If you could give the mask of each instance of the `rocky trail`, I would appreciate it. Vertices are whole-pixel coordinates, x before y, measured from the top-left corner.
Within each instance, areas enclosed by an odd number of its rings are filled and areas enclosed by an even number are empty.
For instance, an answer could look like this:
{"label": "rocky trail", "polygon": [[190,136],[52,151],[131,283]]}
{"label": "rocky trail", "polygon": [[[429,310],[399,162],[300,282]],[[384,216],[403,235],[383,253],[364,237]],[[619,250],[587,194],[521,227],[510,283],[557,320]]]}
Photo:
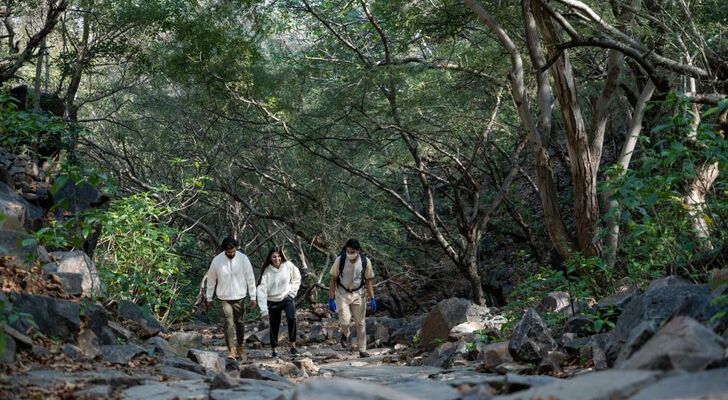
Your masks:
{"label": "rocky trail", "polygon": [[[281,329],[282,346],[276,359],[271,357],[266,326],[254,320],[246,327],[247,362],[227,359],[221,326],[195,321],[164,327],[131,302],[121,302],[106,306],[25,293],[9,295],[12,308],[32,314],[37,326],[25,326],[22,318],[4,329],[10,337],[0,388],[0,398],[15,399],[41,398],[196,399],[545,399],[728,399],[728,355],[725,336],[714,333],[725,329],[725,320],[705,319],[714,313],[710,299],[717,294],[705,285],[694,285],[670,277],[655,282],[645,291],[625,291],[603,301],[622,310],[613,332],[592,333],[584,315],[572,316],[559,332],[546,326],[537,311],[529,308],[507,342],[483,334],[505,322],[493,309],[476,306],[463,299],[450,298],[433,305],[428,313],[407,319],[372,316],[367,319],[371,358],[363,358],[340,347],[334,321],[322,305],[299,312],[299,356],[287,355],[286,328]],[[545,300],[541,313],[554,305]]]}

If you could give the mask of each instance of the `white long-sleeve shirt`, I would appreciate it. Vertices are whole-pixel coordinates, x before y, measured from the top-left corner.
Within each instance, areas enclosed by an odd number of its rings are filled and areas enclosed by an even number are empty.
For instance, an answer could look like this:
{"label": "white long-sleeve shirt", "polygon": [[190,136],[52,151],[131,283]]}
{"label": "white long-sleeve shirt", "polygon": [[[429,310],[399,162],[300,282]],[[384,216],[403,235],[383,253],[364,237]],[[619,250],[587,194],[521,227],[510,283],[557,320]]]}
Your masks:
{"label": "white long-sleeve shirt", "polygon": [[283,300],[287,297],[295,297],[300,287],[301,281],[301,275],[299,270],[291,261],[285,261],[278,269],[271,265],[267,266],[264,271],[257,289],[258,304],[263,316],[268,314],[267,300],[276,302]]}
{"label": "white long-sleeve shirt", "polygon": [[226,256],[225,251],[218,254],[212,261],[209,269],[207,273],[207,283],[206,297],[207,301],[211,301],[214,293],[221,300],[236,300],[243,299],[249,294],[251,300],[256,300],[255,280],[252,266],[247,256],[238,250],[232,260]]}

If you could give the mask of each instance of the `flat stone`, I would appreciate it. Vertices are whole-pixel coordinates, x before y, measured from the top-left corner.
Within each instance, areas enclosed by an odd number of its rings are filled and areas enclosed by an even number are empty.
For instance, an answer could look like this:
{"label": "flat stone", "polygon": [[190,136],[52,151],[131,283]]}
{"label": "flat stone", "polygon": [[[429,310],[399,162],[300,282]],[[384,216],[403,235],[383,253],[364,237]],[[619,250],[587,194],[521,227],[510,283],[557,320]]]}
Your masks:
{"label": "flat stone", "polygon": [[202,346],[203,337],[199,332],[193,331],[189,331],[187,332],[175,332],[171,334],[168,340],[170,345],[183,348],[198,347]]}
{"label": "flat stone", "polygon": [[166,377],[175,379],[176,380],[187,380],[204,379],[205,377],[203,370],[202,373],[198,373],[185,369],[178,368],[166,365],[159,365],[157,368],[160,374]]}
{"label": "flat stone", "polygon": [[63,273],[72,273],[81,275],[82,283],[81,282],[83,296],[90,296],[100,293],[101,283],[94,264],[90,257],[82,251],[78,250],[76,251],[61,251],[49,253],[56,263],[58,267],[56,272]]}
{"label": "flat stone", "polygon": [[114,388],[110,385],[94,385],[89,387],[88,387],[74,393],[74,398],[79,399],[87,400],[96,399],[106,399],[110,398]]}
{"label": "flat stone", "polygon": [[205,375],[206,371],[204,367],[193,361],[187,358],[176,357],[174,358],[168,358],[162,359],[159,363],[166,366],[182,369],[203,375]]}
{"label": "flat stone", "polygon": [[251,366],[243,368],[240,372],[239,377],[242,378],[254,380],[258,380],[271,381],[276,382],[289,383],[288,379],[284,378],[284,377],[264,369]]}
{"label": "flat stone", "polygon": [[207,400],[209,391],[208,385],[202,380],[190,380],[186,381],[180,381],[160,383],[151,383],[135,386],[124,390],[121,394],[121,399],[128,400],[148,400],[152,399],[157,400]]}
{"label": "flat stone", "polygon": [[501,400],[520,400],[543,399],[576,400],[598,400],[623,398],[656,381],[660,377],[660,372],[650,371],[628,371],[609,370],[599,372],[584,374],[568,380],[561,380],[555,383],[526,390],[504,396],[498,396],[493,399]]}
{"label": "flat stone", "polygon": [[167,340],[158,336],[155,336],[148,339],[144,342],[144,346],[152,350],[152,352],[160,354],[165,357],[173,357],[176,353],[175,349],[171,346]]}
{"label": "flat stone", "polygon": [[460,392],[447,383],[429,380],[415,379],[408,379],[386,385],[386,387],[419,399],[426,400],[454,400],[460,397]]}
{"label": "flat stone", "polygon": [[706,371],[679,375],[665,378],[656,383],[642,389],[635,395],[628,399],[633,400],[672,399],[723,399],[728,398],[728,368],[723,368]]}
{"label": "flat stone", "polygon": [[375,382],[382,384],[386,384],[406,379],[415,378],[425,379],[434,374],[442,372],[442,368],[423,366],[418,367],[410,366],[376,365],[369,365],[358,367],[353,367],[352,362],[338,362],[325,365],[320,368],[319,373],[324,373],[324,371],[328,371],[338,378],[347,378]]}
{"label": "flat stone", "polygon": [[[14,293],[11,295],[13,308],[20,312],[30,314],[35,325],[40,332],[50,337],[55,337],[65,342],[76,343],[80,328],[80,308],[78,303],[60,299],[24,293],[18,294]],[[20,318],[17,322],[20,326],[16,326],[22,331],[34,325]]]}
{"label": "flat stone", "polygon": [[254,380],[248,379],[238,379],[237,384],[234,388],[226,389],[216,389],[210,391],[210,400],[229,400],[252,399],[258,399],[269,400],[278,399],[285,390],[290,390],[291,386],[290,384],[279,382]]}
{"label": "flat stone", "polygon": [[370,382],[364,382],[346,379],[335,378],[333,379],[313,379],[303,384],[299,385],[291,392],[281,397],[281,400],[335,400],[348,399],[371,400],[414,400],[418,397],[405,394],[393,389]]}

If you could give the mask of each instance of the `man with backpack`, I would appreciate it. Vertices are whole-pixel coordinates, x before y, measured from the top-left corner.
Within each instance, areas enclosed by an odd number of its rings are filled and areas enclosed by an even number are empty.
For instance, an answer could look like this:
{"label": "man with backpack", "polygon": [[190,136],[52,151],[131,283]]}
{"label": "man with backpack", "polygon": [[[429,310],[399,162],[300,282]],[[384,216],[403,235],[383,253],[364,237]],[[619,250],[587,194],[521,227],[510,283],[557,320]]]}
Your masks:
{"label": "man with backpack", "polygon": [[369,357],[366,348],[367,344],[365,319],[366,309],[365,294],[373,314],[377,310],[377,303],[374,297],[372,282],[374,275],[370,260],[361,253],[361,247],[357,239],[348,239],[340,255],[336,257],[330,270],[329,299],[329,309],[332,313],[337,311],[337,303],[341,336],[340,343],[344,349],[351,349],[349,341],[351,319],[354,320],[358,342],[359,357]]}

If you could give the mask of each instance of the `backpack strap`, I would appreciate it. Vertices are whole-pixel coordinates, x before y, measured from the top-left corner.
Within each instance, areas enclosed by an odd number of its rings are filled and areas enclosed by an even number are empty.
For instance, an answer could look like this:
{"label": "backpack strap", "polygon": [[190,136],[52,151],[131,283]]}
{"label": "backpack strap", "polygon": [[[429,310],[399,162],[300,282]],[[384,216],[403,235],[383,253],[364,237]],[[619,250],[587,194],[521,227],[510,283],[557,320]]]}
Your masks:
{"label": "backpack strap", "polygon": [[339,257],[339,273],[336,280],[338,286],[339,286],[349,293],[355,292],[359,290],[364,286],[366,277],[366,270],[368,263],[367,257],[362,254],[360,254],[362,265],[360,284],[357,288],[351,290],[344,286],[341,282],[341,276],[343,272],[346,260],[346,253],[341,253]]}

